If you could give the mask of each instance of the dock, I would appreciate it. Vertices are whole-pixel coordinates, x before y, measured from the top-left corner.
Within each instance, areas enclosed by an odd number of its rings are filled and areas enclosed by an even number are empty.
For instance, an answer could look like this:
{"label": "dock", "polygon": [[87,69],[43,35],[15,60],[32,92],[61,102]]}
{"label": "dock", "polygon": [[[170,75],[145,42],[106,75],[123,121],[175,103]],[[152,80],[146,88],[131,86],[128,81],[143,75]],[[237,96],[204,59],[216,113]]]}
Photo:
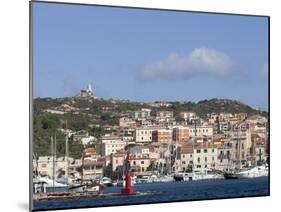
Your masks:
{"label": "dock", "polygon": [[151,195],[155,195],[160,194],[163,192],[153,191],[148,191],[146,192],[137,192],[134,194],[129,195],[125,195],[120,193],[92,193],[88,192],[82,193],[73,193],[67,192],[53,193],[37,194],[33,195],[33,200],[36,201],[42,201],[61,200],[66,200],[85,199],[103,199],[115,197],[118,198],[118,197],[131,196],[136,196]]}

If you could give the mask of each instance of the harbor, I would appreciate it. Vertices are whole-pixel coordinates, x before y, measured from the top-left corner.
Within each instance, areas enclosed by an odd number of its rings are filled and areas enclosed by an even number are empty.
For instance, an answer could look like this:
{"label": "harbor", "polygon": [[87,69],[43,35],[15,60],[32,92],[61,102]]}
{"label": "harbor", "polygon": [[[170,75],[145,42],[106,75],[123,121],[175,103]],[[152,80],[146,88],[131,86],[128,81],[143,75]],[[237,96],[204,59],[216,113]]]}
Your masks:
{"label": "harbor", "polygon": [[[95,131],[98,127],[87,127],[83,129],[73,121],[65,119],[46,119],[54,110],[43,111],[41,123],[43,132],[57,120],[57,125],[52,134],[45,138],[48,151],[43,155],[39,155],[35,151],[33,158],[33,201],[35,210],[42,210],[66,208],[106,206],[164,202],[259,196],[269,195],[269,175],[268,128],[267,117],[260,115],[254,115],[250,116],[246,113],[211,113],[199,115],[192,111],[177,112],[169,109],[163,111],[163,103],[167,109],[173,104],[164,102],[159,106],[154,103],[139,109],[120,114],[119,122],[114,125],[104,124],[97,135]],[[87,89],[80,92],[73,100],[82,102],[87,101],[108,105],[107,101],[101,100],[94,95],[94,90],[90,84]],[[75,108],[67,106],[69,102],[55,109],[69,112]],[[116,102],[110,102],[113,108],[124,103]],[[80,130],[74,130],[76,125]]]}
{"label": "harbor", "polygon": [[269,195],[269,181],[268,177],[258,177],[260,178],[227,180],[203,181],[176,181],[164,183],[152,183],[138,184],[134,185],[136,191],[140,194],[127,196],[120,195],[121,189],[120,187],[108,187],[103,190],[103,194],[92,196],[87,196],[83,198],[66,198],[56,199],[34,200],[34,210],[47,210],[51,208],[59,209],[62,208],[91,207],[99,207],[101,206],[137,204],[177,201],[185,201],[209,199],[226,198],[253,196],[260,196]]}
{"label": "harbor", "polygon": [[[78,134],[71,134],[66,121],[64,125],[64,129],[60,129],[63,134],[59,138],[55,134],[50,137],[50,145],[51,155],[40,157],[34,154],[33,167],[33,202],[40,209],[65,202],[73,202],[78,204],[82,202],[92,206],[111,205],[115,203],[118,205],[134,203],[142,203],[207,199],[267,195],[269,170],[268,159],[266,152],[267,130],[266,119],[259,117],[255,117],[255,124],[250,125],[252,119],[247,119],[245,114],[235,115],[235,120],[240,120],[239,124],[234,124],[223,133],[216,131],[216,123],[211,127],[199,122],[203,121],[193,115],[188,124],[167,126],[135,127],[133,135],[134,142],[121,140],[117,135],[105,135],[91,144],[83,145],[79,158],[70,157],[73,152],[69,150],[87,138],[88,134],[83,131]],[[153,139],[149,142],[145,141],[137,144],[139,132],[143,139]],[[173,119],[173,113],[166,111],[164,117]],[[231,121],[234,117],[229,114],[218,114],[225,119],[229,116]],[[64,147],[64,153],[59,155],[58,147]],[[217,186],[221,186],[228,190],[217,190]],[[214,119],[210,116],[207,124]],[[129,130],[126,128],[120,123],[123,130]],[[255,131],[257,125],[262,128]],[[254,183],[263,183],[262,187]],[[143,110],[146,115],[150,110]],[[153,137],[146,138],[146,134]],[[247,191],[252,185],[253,189]],[[244,184],[245,188],[239,185]],[[198,186],[198,191],[194,192]],[[237,186],[241,190],[236,190]]]}

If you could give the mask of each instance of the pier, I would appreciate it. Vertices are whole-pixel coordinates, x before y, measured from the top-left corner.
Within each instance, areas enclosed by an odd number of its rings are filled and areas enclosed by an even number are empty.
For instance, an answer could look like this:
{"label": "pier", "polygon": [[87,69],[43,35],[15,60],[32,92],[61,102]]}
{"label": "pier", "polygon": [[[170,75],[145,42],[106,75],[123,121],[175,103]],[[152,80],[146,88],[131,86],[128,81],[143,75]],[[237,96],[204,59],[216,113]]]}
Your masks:
{"label": "pier", "polygon": [[[92,199],[90,198],[97,199],[105,199],[114,197],[119,198],[117,197],[122,197],[127,196],[127,194],[117,193],[74,193],[66,192],[62,192],[60,193],[53,193],[37,194],[33,196],[33,199],[36,201],[41,201],[60,200],[65,200],[84,199]],[[157,195],[162,193],[163,192],[155,191],[148,191],[146,192],[136,192],[135,191],[134,196],[153,195]]]}

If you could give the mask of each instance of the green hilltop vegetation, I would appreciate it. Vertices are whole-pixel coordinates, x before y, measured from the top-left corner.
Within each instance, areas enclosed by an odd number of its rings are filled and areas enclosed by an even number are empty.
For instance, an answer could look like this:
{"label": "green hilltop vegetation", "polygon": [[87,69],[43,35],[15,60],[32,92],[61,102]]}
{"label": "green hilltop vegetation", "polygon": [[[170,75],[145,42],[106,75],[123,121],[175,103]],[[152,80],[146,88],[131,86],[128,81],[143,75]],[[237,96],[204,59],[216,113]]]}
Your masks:
{"label": "green hilltop vegetation", "polygon": [[[115,100],[111,99],[107,100],[102,99],[84,98],[71,97],[67,98],[59,98],[55,99],[51,98],[38,98],[34,99],[34,117],[33,121],[34,127],[34,153],[40,156],[45,155],[50,155],[51,153],[50,136],[56,136],[57,142],[57,156],[63,156],[65,153],[65,136],[57,129],[70,129],[74,131],[87,130],[90,135],[100,138],[105,133],[111,133],[103,128],[106,126],[119,125],[119,118],[133,111],[143,108],[148,108],[152,109],[152,115],[155,115],[157,111],[164,110],[173,111],[176,121],[181,121],[179,114],[184,111],[192,111],[197,113],[201,118],[205,118],[208,113],[218,113],[222,112],[233,113],[247,113],[249,116],[257,114],[264,116],[268,116],[268,113],[264,111],[258,111],[245,104],[238,101],[225,99],[213,99],[200,101],[196,103],[192,102],[164,102],[169,104],[169,106],[153,107],[151,104],[143,102],[135,102],[123,100]],[[69,142],[69,148],[70,156],[76,158],[80,158],[83,145],[70,139]]]}

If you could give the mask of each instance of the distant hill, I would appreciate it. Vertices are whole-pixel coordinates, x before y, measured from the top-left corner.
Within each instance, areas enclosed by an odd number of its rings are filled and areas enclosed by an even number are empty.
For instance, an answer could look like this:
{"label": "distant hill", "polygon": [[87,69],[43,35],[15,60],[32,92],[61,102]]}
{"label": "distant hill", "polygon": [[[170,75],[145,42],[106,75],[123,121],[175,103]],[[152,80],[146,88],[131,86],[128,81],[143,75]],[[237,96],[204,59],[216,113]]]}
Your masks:
{"label": "distant hill", "polygon": [[253,108],[248,105],[236,100],[224,99],[209,99],[211,100],[207,100],[199,101],[196,105],[195,110],[199,115],[204,116],[204,114],[210,113],[213,112],[217,113],[221,112],[236,113],[245,113],[249,116],[258,114],[264,116],[268,116],[267,112],[263,111],[260,111]]}

